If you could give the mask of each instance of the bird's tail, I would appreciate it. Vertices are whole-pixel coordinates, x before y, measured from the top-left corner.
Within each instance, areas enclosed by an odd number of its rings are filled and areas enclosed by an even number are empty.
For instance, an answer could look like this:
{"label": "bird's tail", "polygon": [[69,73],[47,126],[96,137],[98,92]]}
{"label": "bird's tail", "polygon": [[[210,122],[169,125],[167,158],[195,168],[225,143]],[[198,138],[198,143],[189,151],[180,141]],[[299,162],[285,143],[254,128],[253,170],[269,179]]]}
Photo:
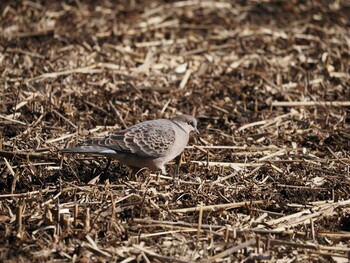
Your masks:
{"label": "bird's tail", "polygon": [[91,154],[97,154],[106,155],[111,154],[115,154],[117,153],[113,150],[105,147],[93,145],[88,145],[90,146],[81,146],[69,148],[60,149],[58,150],[62,153],[72,154],[74,153]]}

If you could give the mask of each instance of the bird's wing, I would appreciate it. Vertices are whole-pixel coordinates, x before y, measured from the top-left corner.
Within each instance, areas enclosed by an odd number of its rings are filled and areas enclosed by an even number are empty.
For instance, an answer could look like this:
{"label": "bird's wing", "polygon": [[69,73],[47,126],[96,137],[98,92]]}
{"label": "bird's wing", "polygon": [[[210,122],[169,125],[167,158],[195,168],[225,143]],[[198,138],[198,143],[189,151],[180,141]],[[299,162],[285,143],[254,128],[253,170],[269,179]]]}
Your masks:
{"label": "bird's wing", "polygon": [[175,132],[171,121],[165,120],[154,120],[152,121],[147,121],[133,126],[125,130],[111,133],[109,136],[103,139],[99,139],[90,141],[89,144],[108,148],[117,152],[130,153],[144,157],[157,158],[163,156],[167,151],[175,142]]}

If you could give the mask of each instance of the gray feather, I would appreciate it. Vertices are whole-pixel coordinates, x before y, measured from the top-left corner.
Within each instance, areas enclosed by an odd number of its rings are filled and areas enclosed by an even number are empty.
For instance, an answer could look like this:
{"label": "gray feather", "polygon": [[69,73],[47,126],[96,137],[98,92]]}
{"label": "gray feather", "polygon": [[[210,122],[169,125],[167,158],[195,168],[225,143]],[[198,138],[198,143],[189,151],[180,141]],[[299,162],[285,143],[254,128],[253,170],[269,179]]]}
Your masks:
{"label": "gray feather", "polygon": [[70,148],[60,149],[60,152],[65,153],[75,153],[92,154],[116,154],[116,151],[113,150],[105,147],[93,145],[88,145],[90,146],[81,146]]}

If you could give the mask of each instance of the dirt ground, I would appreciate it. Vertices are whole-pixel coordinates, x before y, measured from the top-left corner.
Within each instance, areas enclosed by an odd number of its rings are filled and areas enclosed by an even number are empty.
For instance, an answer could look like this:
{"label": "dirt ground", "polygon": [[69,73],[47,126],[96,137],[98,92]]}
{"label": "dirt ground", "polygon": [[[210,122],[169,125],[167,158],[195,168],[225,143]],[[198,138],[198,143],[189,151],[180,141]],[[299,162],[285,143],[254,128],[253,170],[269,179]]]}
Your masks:
{"label": "dirt ground", "polygon": [[[323,1],[281,0],[201,1],[111,1],[33,1],[0,1],[0,262],[256,262],[348,262],[350,252],[350,2],[345,0]],[[167,165],[168,176],[143,171],[136,175],[115,160],[105,174],[106,159],[80,155],[64,156],[58,152],[59,148],[77,145],[87,138],[104,136],[114,129],[122,129],[142,121],[158,118],[170,118],[181,113],[191,114],[198,119],[200,136],[193,135],[178,167],[174,161]]]}

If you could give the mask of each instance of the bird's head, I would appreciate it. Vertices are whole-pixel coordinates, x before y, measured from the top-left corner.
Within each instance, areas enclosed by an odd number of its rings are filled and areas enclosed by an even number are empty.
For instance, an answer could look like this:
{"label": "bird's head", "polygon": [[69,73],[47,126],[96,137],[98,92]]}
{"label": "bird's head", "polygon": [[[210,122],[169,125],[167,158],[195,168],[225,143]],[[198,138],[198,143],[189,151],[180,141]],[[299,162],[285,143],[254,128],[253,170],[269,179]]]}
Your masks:
{"label": "bird's head", "polygon": [[184,115],[180,115],[173,118],[172,121],[179,125],[182,128],[188,133],[192,132],[190,131],[195,131],[198,135],[199,133],[199,132],[197,128],[197,120],[193,116],[182,114]]}

